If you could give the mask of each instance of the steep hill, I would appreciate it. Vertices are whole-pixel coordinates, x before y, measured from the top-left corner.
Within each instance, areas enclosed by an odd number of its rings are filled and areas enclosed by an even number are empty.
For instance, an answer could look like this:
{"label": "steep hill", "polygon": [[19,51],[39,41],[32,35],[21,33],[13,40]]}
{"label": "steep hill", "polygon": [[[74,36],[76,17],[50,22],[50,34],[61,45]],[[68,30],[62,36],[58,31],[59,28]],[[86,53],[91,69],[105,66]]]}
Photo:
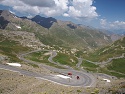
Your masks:
{"label": "steep hill", "polygon": [[[107,46],[93,52],[94,53],[85,54],[83,55],[84,61],[82,65],[83,67],[84,65],[85,69],[92,71],[94,71],[108,74],[113,76],[120,77],[125,77],[125,37],[122,38]],[[95,68],[94,65],[92,64],[96,64]],[[98,65],[100,66],[97,66]]]}
{"label": "steep hill", "polygon": [[[0,63],[5,64],[7,63],[5,62],[18,62],[22,64],[22,65],[21,69],[25,71],[26,70],[31,73],[30,75],[37,73],[39,74],[44,73],[43,77],[44,76],[51,74],[52,75],[57,75],[58,73],[59,72],[47,70],[52,67],[45,67],[40,64],[41,63],[51,66],[53,65],[48,60],[49,55],[54,53],[35,52],[30,55],[24,58],[26,58],[32,60],[31,64],[27,62],[30,60],[24,60],[23,62],[19,54],[34,51],[35,49],[37,50],[40,48],[48,49],[49,51],[54,50],[58,52],[56,57],[53,60],[60,63],[74,67],[74,66],[78,66],[82,68],[86,69],[89,71],[101,72],[120,77],[125,77],[125,54],[124,56],[125,48],[125,37],[117,41],[110,45],[108,44],[112,43],[111,37],[99,31],[99,30],[84,26],[74,24],[74,23],[67,21],[63,21],[57,20],[54,18],[45,18],[37,15],[34,19],[29,19],[25,17],[19,17],[7,11],[0,10]],[[2,78],[0,78],[2,84],[0,84],[2,89],[0,89],[1,94],[2,93],[6,93],[10,92],[13,94],[13,92],[17,91],[18,92],[25,93],[29,92],[36,93],[40,92],[49,94],[50,92],[54,94],[57,91],[64,93],[69,93],[76,94],[81,92],[81,94],[84,92],[85,94],[91,92],[89,91],[95,91],[90,93],[95,93],[99,92],[98,88],[96,87],[101,87],[101,90],[108,90],[107,92],[115,90],[116,86],[120,83],[113,83],[114,79],[109,83],[103,81],[100,73],[100,77],[97,73],[97,79],[98,83],[97,84],[95,89],[95,87],[91,88],[79,88],[79,87],[75,89],[73,88],[68,88],[67,92],[64,86],[63,89],[60,89],[61,85],[59,86],[54,83],[46,82],[37,79],[38,83],[34,83],[36,79],[28,78],[20,73],[19,75],[11,73],[7,71],[0,70],[1,74],[0,72]],[[101,62],[105,60],[107,61],[108,59],[112,60],[108,64],[103,66],[103,68],[101,64],[97,65],[90,61],[89,60]],[[87,55],[83,57],[78,56],[78,61],[77,58],[77,53],[81,55]],[[94,51],[96,52],[92,53],[88,54],[89,51]],[[57,87],[53,91],[53,86]],[[98,48],[100,48],[100,49],[96,51],[94,50]],[[96,77],[96,74],[92,73],[95,77]],[[68,83],[71,79],[67,79]],[[103,87],[105,86],[109,86],[107,88]],[[33,64],[32,61],[36,61]],[[107,47],[101,48],[103,46]],[[118,88],[123,88],[119,86]],[[43,83],[39,83],[39,82],[39,81]],[[113,86],[112,90],[111,86]],[[40,65],[41,67],[37,66]],[[29,87],[26,89],[24,88]],[[53,57],[52,54],[51,57]],[[54,68],[51,69],[54,70]],[[85,75],[87,75],[86,72]],[[112,58],[114,59],[109,59]],[[77,75],[73,76],[74,77]],[[81,80],[81,75],[80,78]],[[93,83],[94,84],[97,82]],[[86,90],[85,92],[83,91]]]}
{"label": "steep hill", "polygon": [[44,28],[40,26],[34,22],[33,22],[30,20],[26,18],[24,19],[25,18],[21,18],[13,14],[7,10],[0,10],[0,19],[3,19],[1,20],[0,21],[0,29],[5,29],[11,31],[18,31],[16,30],[20,31],[18,30],[22,31],[31,32],[36,32],[37,30],[41,31],[45,31],[45,28]]}
{"label": "steep hill", "polygon": [[43,44],[52,46],[54,45],[66,47],[72,48],[76,48],[80,50],[87,51],[92,51],[92,50],[106,45],[112,42],[110,36],[108,36],[105,34],[95,29],[90,28],[85,26],[83,27],[79,25],[77,25],[71,22],[65,21],[56,20],[56,19],[51,17],[49,18],[45,18],[38,15],[31,19],[32,20],[25,18],[27,17],[19,17],[13,14],[8,11],[5,11],[1,10],[0,12],[0,16],[2,20],[0,22],[2,21],[2,23],[0,25],[1,29],[3,29],[11,31],[20,31],[31,32],[35,34],[35,37],[40,39],[40,40]]}
{"label": "steep hill", "polygon": [[114,60],[116,56],[116,58],[120,57],[123,57],[124,59],[125,54],[124,56],[125,52],[125,37],[122,38],[116,41],[110,45],[109,45],[98,50],[93,53],[92,53],[85,57],[89,59],[89,60],[96,61],[105,61],[109,59],[109,58],[113,58],[114,56]]}
{"label": "steep hill", "polygon": [[[92,50],[96,48],[101,47],[108,44],[112,42],[110,36],[108,36],[105,34],[101,32],[99,32],[99,30],[88,28],[90,27],[85,26],[83,27],[79,25],[77,25],[71,22],[65,21],[64,21],[57,20],[53,18],[49,18],[39,17],[41,16],[38,16],[38,15],[31,19],[34,21],[44,27],[48,27],[49,24],[49,26],[48,31],[49,32],[44,35],[40,34],[40,32],[37,32],[37,35],[43,43],[47,45],[52,45],[50,46],[54,45],[65,46],[79,49],[86,50]],[[47,25],[45,24],[43,23],[47,23]],[[45,26],[42,25],[44,24]]]}
{"label": "steep hill", "polygon": [[40,25],[44,27],[49,29],[53,24],[55,22],[57,22],[57,20],[51,17],[48,18],[42,17],[38,15],[35,16],[35,17],[30,20],[34,21]]}

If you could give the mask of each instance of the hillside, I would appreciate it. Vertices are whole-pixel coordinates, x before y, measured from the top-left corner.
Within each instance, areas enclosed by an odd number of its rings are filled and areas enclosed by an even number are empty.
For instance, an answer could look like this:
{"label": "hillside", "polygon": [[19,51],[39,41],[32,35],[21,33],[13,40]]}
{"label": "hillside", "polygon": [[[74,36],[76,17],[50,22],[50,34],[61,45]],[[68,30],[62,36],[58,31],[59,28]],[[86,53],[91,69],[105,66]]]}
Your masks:
{"label": "hillside", "polygon": [[33,32],[37,32],[37,30],[45,32],[43,31],[46,31],[45,28],[44,28],[40,26],[34,22],[33,22],[30,20],[25,18],[21,18],[13,14],[7,10],[1,10],[0,13],[0,20],[1,18],[3,22],[4,20],[4,23],[0,21],[0,29],[3,29],[11,31],[20,31]]}
{"label": "hillside", "polygon": [[25,17],[21,17],[21,18],[13,14],[8,11],[2,11],[1,9],[0,16],[1,14],[0,18],[2,19],[2,23],[0,24],[0,28],[3,29],[11,31],[18,31],[33,32],[35,35],[37,39],[38,37],[43,44],[52,46],[54,45],[66,47],[72,48],[76,48],[80,50],[87,51],[91,51],[96,48],[104,46],[112,42],[110,37],[103,33],[98,31],[99,30],[89,28],[87,27],[83,27],[75,24],[71,22],[61,21],[51,17],[49,18],[45,18],[38,15],[31,19],[31,20]]}
{"label": "hillside", "polygon": [[124,55],[125,51],[125,37],[122,38],[116,41],[110,45],[109,45],[98,50],[93,53],[90,53],[87,57],[86,55],[86,59],[88,57],[89,60],[95,61],[99,62],[97,61],[101,62],[99,61],[105,61],[109,59],[109,58],[118,57]]}
{"label": "hillside", "polygon": [[38,49],[43,46],[45,46],[37,39],[36,38],[34,34],[34,33],[19,31],[14,32],[16,31],[14,31],[0,30],[0,54],[1,54],[5,55],[9,57],[11,62],[15,61],[16,62],[21,61],[17,58],[17,54],[22,53],[26,51],[29,51],[34,49]]}
{"label": "hillside", "polygon": [[[111,36],[108,35],[96,29],[90,27],[78,25],[68,21],[61,21],[51,17],[48,18],[42,17],[38,15],[31,19],[24,17],[19,17],[13,14],[8,11],[0,10],[0,76],[0,93],[4,94],[8,93],[12,94],[16,92],[21,93],[29,93],[33,94],[35,93],[46,94],[50,94],[50,92],[53,94],[57,93],[57,94],[61,93],[70,94],[98,94],[98,93],[102,94],[106,92],[110,92],[115,94],[120,89],[125,86],[123,83],[123,85],[119,84],[125,80],[123,79],[117,79],[117,77],[125,77],[125,68],[124,70],[125,60],[124,56],[125,48],[125,37],[113,43],[112,42]],[[9,66],[8,63],[16,63],[21,64],[21,67]],[[109,79],[112,83],[108,83],[104,79]],[[69,72],[73,74],[68,76]]]}
{"label": "hillside", "polygon": [[[124,67],[125,63],[125,37],[122,38],[116,41],[110,45],[102,48],[98,50],[93,53],[89,53],[88,55],[84,55],[83,57],[88,60],[87,63],[88,64],[92,62],[95,64],[97,64],[101,67],[98,67],[98,70],[96,66],[96,71],[94,68],[93,70],[95,71],[102,72],[107,74],[112,75],[119,77],[125,77],[125,65]],[[88,65],[87,67],[89,67]],[[92,68],[90,69],[92,70]]]}
{"label": "hillside", "polygon": [[[31,19],[40,25],[44,27],[46,28],[46,26],[48,30],[46,34],[42,35],[41,32],[37,32],[37,35],[43,43],[47,45],[52,45],[50,46],[54,45],[63,46],[72,48],[76,48],[84,51],[92,50],[96,48],[101,47],[108,44],[112,42],[110,36],[108,36],[105,34],[95,29],[88,28],[87,26],[82,27],[84,26],[77,25],[71,22],[67,21],[63,21],[57,20],[53,18],[48,18],[40,17],[41,16],[38,16],[38,15]],[[49,28],[48,26],[49,24]],[[44,23],[44,26],[43,25]]]}
{"label": "hillside", "polygon": [[24,51],[28,51],[31,50],[27,48],[29,47],[24,47],[18,42],[10,39],[2,34],[0,34],[0,41],[1,39],[0,44],[0,58],[4,57],[2,55],[8,56],[7,57],[10,63],[11,62],[20,62],[21,60],[17,57],[17,53],[19,53]]}

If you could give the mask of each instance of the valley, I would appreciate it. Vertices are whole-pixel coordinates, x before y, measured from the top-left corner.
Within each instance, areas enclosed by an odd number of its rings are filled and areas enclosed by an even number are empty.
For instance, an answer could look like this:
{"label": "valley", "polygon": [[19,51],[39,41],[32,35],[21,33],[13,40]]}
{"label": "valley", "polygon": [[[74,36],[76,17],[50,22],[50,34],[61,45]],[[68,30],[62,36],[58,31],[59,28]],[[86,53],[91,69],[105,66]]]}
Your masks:
{"label": "valley", "polygon": [[[51,84],[57,88],[59,86],[61,90],[62,94],[69,94],[66,92],[71,92],[74,94],[84,94],[82,93],[91,94],[96,94],[104,92],[116,92],[120,90],[124,87],[124,83],[122,86],[120,83],[124,82],[125,74],[124,64],[125,62],[125,37],[123,36],[119,39],[114,42],[110,36],[104,33],[99,30],[85,26],[81,26],[73,23],[69,21],[65,21],[57,20],[51,17],[47,18],[39,16],[38,15],[31,19],[18,17],[8,11],[1,10],[0,13],[0,70],[1,74],[0,81],[0,86],[3,88],[0,88],[0,92],[5,92],[2,94],[7,94],[8,91],[12,93],[9,94],[13,94],[14,91],[18,90],[21,92],[23,91],[19,90],[20,86],[21,85],[27,87],[24,83],[20,84],[22,80],[25,81],[30,81],[37,86],[39,90],[37,90],[35,86],[35,91],[33,91],[37,94],[40,90],[39,84],[44,91],[44,92],[40,94],[46,94],[53,89],[48,85]],[[18,63],[22,65],[21,67],[11,66],[7,65],[7,63]],[[16,83],[12,86],[1,86],[8,83],[7,79],[9,79],[10,83]],[[72,89],[70,90],[64,91],[64,88],[68,88]],[[29,87],[28,86],[28,91],[33,88],[33,86]],[[25,89],[21,87],[24,92],[28,92]],[[45,84],[49,90],[45,89]],[[21,79],[21,80],[13,80],[12,79]],[[69,72],[73,75],[68,75]],[[13,78],[10,80],[9,76]],[[106,90],[102,91],[104,87]],[[54,91],[51,94],[55,94]],[[5,80],[2,78],[5,77]],[[20,82],[19,86],[18,81]],[[13,89],[16,88],[16,90]]]}

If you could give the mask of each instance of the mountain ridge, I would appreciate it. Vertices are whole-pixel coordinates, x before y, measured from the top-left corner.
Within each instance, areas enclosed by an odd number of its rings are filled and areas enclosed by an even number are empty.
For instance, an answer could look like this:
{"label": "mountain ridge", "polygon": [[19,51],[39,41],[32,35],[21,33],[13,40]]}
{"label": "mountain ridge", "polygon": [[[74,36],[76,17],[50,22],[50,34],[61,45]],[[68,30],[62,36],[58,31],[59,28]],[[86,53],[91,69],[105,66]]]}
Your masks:
{"label": "mountain ridge", "polygon": [[[8,11],[2,11],[0,17],[2,17],[8,21],[8,22],[5,28],[2,29],[13,31],[20,31],[31,32],[35,34],[36,38],[37,38],[43,43],[46,45],[50,45],[51,46],[53,45],[64,46],[72,48],[76,48],[82,50],[93,50],[99,47],[101,47],[108,44],[112,42],[111,37],[103,33],[98,30],[86,27],[86,26],[83,27],[79,25],[73,23],[69,21],[65,21],[57,20],[54,18],[50,17],[48,18],[42,17],[38,15],[31,19],[24,17],[19,17],[13,14]],[[35,21],[32,21],[33,20]]]}
{"label": "mountain ridge", "polygon": [[34,21],[45,28],[49,29],[53,24],[55,22],[56,22],[58,21],[54,18],[50,17],[48,18],[42,17],[38,15],[37,15],[30,20]]}

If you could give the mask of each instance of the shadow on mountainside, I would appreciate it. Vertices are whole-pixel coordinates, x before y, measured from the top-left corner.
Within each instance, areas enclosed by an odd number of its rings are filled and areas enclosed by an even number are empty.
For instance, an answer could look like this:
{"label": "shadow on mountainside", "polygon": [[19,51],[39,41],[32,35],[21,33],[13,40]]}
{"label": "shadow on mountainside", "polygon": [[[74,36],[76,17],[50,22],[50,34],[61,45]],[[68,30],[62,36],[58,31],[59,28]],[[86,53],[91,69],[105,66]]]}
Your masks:
{"label": "shadow on mountainside", "polygon": [[52,26],[54,22],[56,22],[58,21],[54,18],[50,17],[48,18],[42,17],[38,15],[35,16],[35,17],[30,20],[37,22],[36,23],[48,29]]}
{"label": "shadow on mountainside", "polygon": [[0,29],[5,29],[9,22],[10,21],[5,20],[4,17],[1,16],[0,19]]}

